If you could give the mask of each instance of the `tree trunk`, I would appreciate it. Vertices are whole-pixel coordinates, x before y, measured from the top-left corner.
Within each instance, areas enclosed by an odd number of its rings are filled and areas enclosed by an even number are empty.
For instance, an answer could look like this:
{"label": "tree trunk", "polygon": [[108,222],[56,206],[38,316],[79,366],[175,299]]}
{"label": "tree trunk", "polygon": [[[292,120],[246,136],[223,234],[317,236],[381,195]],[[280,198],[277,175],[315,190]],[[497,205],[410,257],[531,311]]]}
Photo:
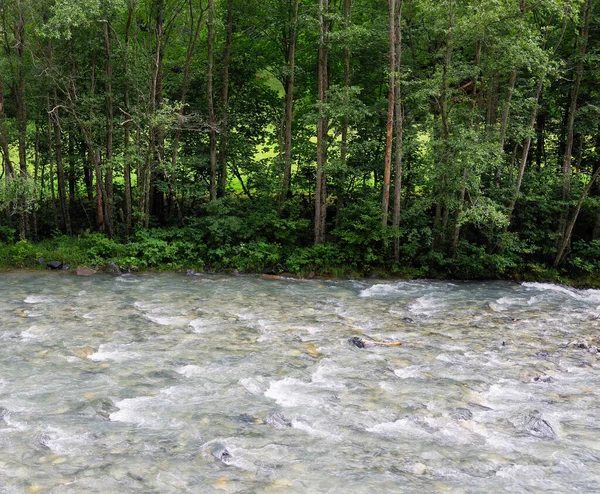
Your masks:
{"label": "tree trunk", "polygon": [[[583,24],[578,42],[577,59],[577,63],[575,73],[575,78],[571,92],[570,104],[568,112],[567,130],[567,134],[565,142],[565,150],[562,168],[563,179],[562,192],[562,198],[564,202],[569,199],[571,183],[571,165],[573,149],[574,135],[574,126],[577,109],[577,102],[583,71],[584,58],[586,53],[592,4],[592,0],[587,0],[584,7]],[[566,217],[568,213],[565,211],[561,216],[560,228],[564,232]],[[565,231],[563,238],[567,235]]]}
{"label": "tree trunk", "polygon": [[317,133],[317,165],[316,176],[314,242],[316,244],[321,244],[325,242],[326,238],[326,181],[327,147],[328,119],[325,113],[324,105],[327,103],[328,69],[328,35],[329,31],[328,8],[328,0],[319,0],[319,26],[320,30],[318,56],[318,87],[319,113]]}
{"label": "tree trunk", "polygon": [[396,33],[395,18],[395,0],[388,0],[389,10],[389,45],[388,104],[386,131],[386,142],[384,164],[382,202],[382,225],[386,228],[388,221],[389,197],[390,187],[393,134],[395,83],[395,65],[396,61],[395,50],[396,46],[395,37]]}
{"label": "tree trunk", "polygon": [[220,197],[225,197],[227,174],[228,119],[229,105],[229,70],[233,29],[233,0],[227,0],[226,38],[223,55],[223,77],[221,98],[222,126],[219,139],[219,156],[220,172],[218,193]]}
{"label": "tree trunk", "polygon": [[449,1],[449,25],[442,69],[442,74],[439,109],[440,107],[440,112],[442,139],[441,153],[439,166],[443,169],[437,188],[437,197],[434,197],[436,207],[433,228],[432,249],[436,249],[443,243],[445,243],[445,226],[447,223],[446,219],[440,224],[442,217],[447,218],[447,200],[445,196],[447,192],[446,174],[449,160],[449,140],[450,136],[449,125],[448,91],[449,91],[448,76],[452,60],[454,20],[453,0]]}
{"label": "tree trunk", "polygon": [[4,82],[1,73],[0,75],[0,152],[2,153],[3,165],[3,172],[6,180],[7,179],[11,178],[14,172],[12,163],[10,158],[8,130],[7,126],[6,117],[4,110]]}
{"label": "tree trunk", "polygon": [[394,260],[398,263],[400,255],[400,245],[399,232],[401,208],[401,194],[403,167],[403,118],[401,80],[402,42],[402,14],[403,0],[396,0],[395,31],[395,66],[396,78],[394,87],[395,139],[396,143],[395,164],[394,201],[392,224],[395,230],[394,245]]}
{"label": "tree trunk", "polygon": [[530,118],[528,127],[529,131],[528,130],[529,136],[524,140],[522,155],[517,177],[512,199],[508,207],[507,214],[507,218],[508,220],[506,230],[508,228],[512,219],[512,215],[519,195],[522,182],[527,163],[530,148],[532,139],[531,137],[531,133],[534,129],[538,110],[538,104],[543,88],[543,78],[539,79],[533,106],[530,113]]}
{"label": "tree trunk", "polygon": [[[183,76],[181,90],[181,108],[178,115],[178,125],[173,140],[171,162],[171,183],[176,183],[177,171],[177,161],[179,144],[182,132],[182,124],[189,85],[189,78],[191,65],[195,51],[197,42],[202,25],[203,11],[198,12],[198,17],[194,21],[192,1],[189,2],[190,11],[190,21],[191,33],[186,50],[186,57],[183,70]],[[183,224],[183,217],[180,205],[176,196],[170,198],[175,202],[179,222]]]}
{"label": "tree trunk", "polygon": [[60,119],[57,94],[54,88],[54,110],[52,113],[52,118],[54,138],[54,147],[56,162],[56,166],[58,182],[59,200],[63,222],[66,234],[72,236],[71,223],[67,199],[65,177],[62,156],[62,144],[60,124]]}
{"label": "tree trunk", "polygon": [[216,199],[217,195],[217,170],[216,127],[213,92],[214,54],[214,15],[215,11],[214,0],[208,0],[209,11],[208,14],[208,58],[207,81],[207,101],[209,117],[209,143],[210,165],[210,201]]}
{"label": "tree trunk", "polygon": [[128,120],[123,123],[124,131],[124,203],[124,221],[125,219],[124,231],[126,236],[130,236],[132,229],[132,196],[130,154],[130,130],[132,122],[129,113],[130,109],[129,94],[128,66],[129,62],[130,36],[134,10],[135,6],[135,0],[128,1],[128,12],[125,35],[125,52],[123,68],[124,74],[124,110]]}
{"label": "tree trunk", "polygon": [[[19,9],[16,22],[14,27],[15,45],[15,49],[17,56],[16,84],[14,87],[14,92],[16,107],[16,115],[18,135],[18,147],[20,171],[20,176],[25,180],[28,176],[26,153],[26,142],[27,122],[25,88],[24,58],[25,50],[25,34],[26,24],[23,10]],[[19,231],[21,239],[26,239],[29,233],[28,216],[26,210],[26,198],[22,197],[19,209]]]}
{"label": "tree trunk", "polygon": [[[280,209],[289,197],[291,182],[292,154],[292,134],[293,112],[294,93],[295,77],[295,55],[297,32],[298,8],[298,0],[293,0],[292,14],[290,21],[290,33],[288,45],[288,68],[289,72],[286,87],[285,100],[285,121],[284,126],[285,130],[284,141],[284,162],[283,185],[279,201]],[[346,4],[350,0],[345,0]]]}
{"label": "tree trunk", "polygon": [[105,191],[106,189],[105,217],[106,231],[109,238],[114,235],[113,217],[114,215],[113,180],[113,166],[112,162],[113,154],[113,106],[112,83],[112,52],[109,21],[104,22],[104,35],[106,62],[105,67],[106,83],[105,81],[106,127],[106,149],[105,172]]}
{"label": "tree trunk", "polygon": [[584,201],[595,181],[600,173],[600,167],[598,167],[591,177],[589,182],[586,185],[580,197],[570,220],[567,225],[558,248],[556,257],[555,258],[553,266],[555,267],[559,265],[563,258],[567,248],[570,243],[573,229]]}

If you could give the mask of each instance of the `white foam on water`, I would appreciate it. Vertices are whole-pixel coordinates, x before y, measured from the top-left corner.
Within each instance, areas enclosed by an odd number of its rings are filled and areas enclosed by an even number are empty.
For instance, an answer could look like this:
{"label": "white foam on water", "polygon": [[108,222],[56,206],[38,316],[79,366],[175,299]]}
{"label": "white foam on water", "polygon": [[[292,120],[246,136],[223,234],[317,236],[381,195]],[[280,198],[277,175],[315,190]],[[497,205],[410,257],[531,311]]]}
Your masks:
{"label": "white foam on water", "polygon": [[347,387],[342,383],[338,382],[334,379],[340,374],[341,368],[333,363],[330,359],[324,359],[320,362],[316,371],[312,374],[311,378],[312,382],[326,387],[329,389],[344,389]]}
{"label": "white foam on water", "polygon": [[109,360],[120,362],[134,359],[139,357],[139,353],[122,350],[107,350],[107,345],[101,344],[98,349],[98,351],[88,356],[88,360],[98,361],[102,361]]}
{"label": "white foam on water", "polygon": [[49,297],[38,295],[28,295],[24,300],[25,303],[32,304],[45,303],[49,303],[54,301],[55,300]]}
{"label": "white foam on water", "polygon": [[569,288],[549,283],[526,282],[521,285],[526,288],[535,289],[544,292],[552,292],[566,295],[577,300],[595,303],[600,302],[600,290],[594,289],[590,289],[580,290],[572,288]]}
{"label": "white foam on water", "polygon": [[146,423],[148,419],[144,415],[142,411],[147,408],[147,405],[155,401],[157,397],[144,396],[140,397],[125,399],[114,404],[119,410],[110,414],[109,417],[110,421],[132,423],[142,425]]}
{"label": "white foam on water", "polygon": [[28,329],[21,332],[20,335],[23,339],[37,339],[44,335],[46,333],[46,329],[42,327],[36,326],[35,325],[28,328]]}
{"label": "white foam on water", "polygon": [[185,318],[174,316],[152,316],[148,315],[147,317],[150,321],[163,326],[179,326],[184,325],[188,320]]}
{"label": "white foam on water", "polygon": [[188,323],[189,327],[191,327],[193,332],[198,334],[209,333],[220,329],[218,325],[216,324],[214,320],[211,320],[199,318],[193,320]]}
{"label": "white foam on water", "polygon": [[206,370],[198,366],[194,365],[185,365],[187,366],[180,367],[176,369],[176,372],[188,378],[191,377],[205,374]]}
{"label": "white foam on water", "polygon": [[384,422],[365,429],[369,432],[389,436],[398,436],[416,439],[427,439],[431,437],[431,434],[421,428],[413,421],[407,418],[403,418],[395,421],[396,422]]}
{"label": "white foam on water", "polygon": [[412,303],[408,304],[408,310],[412,313],[416,314],[429,315],[433,314],[439,311],[444,305],[443,301],[437,297],[429,296],[423,296],[416,299]]}
{"label": "white foam on water", "polygon": [[400,287],[396,284],[389,284],[384,283],[380,284],[376,284],[364,289],[359,292],[359,297],[377,297],[390,295],[399,293],[401,292]]}
{"label": "white foam on water", "polygon": [[90,444],[93,441],[89,433],[77,434],[69,433],[61,429],[53,427],[48,427],[44,430],[42,438],[43,444],[53,451],[55,454],[69,456],[85,454],[86,452],[90,450]]}
{"label": "white foam on water", "polygon": [[423,369],[419,366],[409,366],[404,368],[394,369],[394,374],[398,377],[402,379],[421,378],[425,377]]}
{"label": "white foam on water", "polygon": [[322,398],[312,395],[314,388],[308,384],[295,378],[287,377],[279,381],[272,382],[264,395],[268,398],[275,400],[278,405],[286,407],[305,406],[320,406],[323,402]]}
{"label": "white foam on water", "polygon": [[301,420],[292,420],[291,424],[293,428],[303,431],[312,436],[337,441],[341,441],[342,439],[340,436],[327,431],[315,428],[305,422]]}
{"label": "white foam on water", "polygon": [[254,395],[261,395],[265,393],[265,387],[264,383],[254,378],[243,378],[238,381],[248,392]]}

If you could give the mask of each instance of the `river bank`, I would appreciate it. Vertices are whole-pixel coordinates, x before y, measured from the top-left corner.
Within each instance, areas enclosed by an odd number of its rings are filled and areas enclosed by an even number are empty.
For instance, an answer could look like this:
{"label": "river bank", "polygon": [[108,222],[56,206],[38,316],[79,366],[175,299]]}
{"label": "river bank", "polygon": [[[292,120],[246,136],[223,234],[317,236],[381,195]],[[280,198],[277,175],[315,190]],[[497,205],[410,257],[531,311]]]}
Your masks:
{"label": "river bank", "polygon": [[600,287],[599,273],[566,268],[556,269],[543,263],[525,262],[499,270],[491,266],[475,266],[480,259],[473,257],[473,269],[469,272],[448,261],[442,267],[438,264],[425,264],[423,259],[404,263],[360,263],[354,260],[345,264],[340,260],[340,246],[319,246],[290,249],[282,249],[278,244],[241,244],[233,248],[207,249],[188,240],[166,239],[151,236],[126,242],[114,241],[98,233],[77,237],[63,236],[38,242],[0,243],[0,272],[14,269],[35,270],[58,270],[82,275],[86,277],[99,271],[114,274],[134,272],[173,272],[214,274],[218,273],[242,275],[249,274],[296,279],[310,279],[314,278],[343,280],[377,278],[391,280],[431,279],[440,280],[504,280],[520,282],[542,282],[562,284],[581,289]]}

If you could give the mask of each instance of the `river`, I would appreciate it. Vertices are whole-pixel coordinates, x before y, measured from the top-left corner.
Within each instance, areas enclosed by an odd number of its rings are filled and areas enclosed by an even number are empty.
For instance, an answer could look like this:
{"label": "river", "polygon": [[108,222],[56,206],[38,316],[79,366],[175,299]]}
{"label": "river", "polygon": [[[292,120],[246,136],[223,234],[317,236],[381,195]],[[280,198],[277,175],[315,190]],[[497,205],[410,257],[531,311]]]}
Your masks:
{"label": "river", "polygon": [[[11,272],[0,274],[0,492],[100,493],[115,492],[173,493],[178,492],[353,492],[600,492],[600,399],[599,358],[600,291],[575,289],[549,284],[496,282],[275,280],[249,276],[158,274],[83,277],[51,272]],[[353,346],[350,337],[383,342],[403,342],[403,346]]]}

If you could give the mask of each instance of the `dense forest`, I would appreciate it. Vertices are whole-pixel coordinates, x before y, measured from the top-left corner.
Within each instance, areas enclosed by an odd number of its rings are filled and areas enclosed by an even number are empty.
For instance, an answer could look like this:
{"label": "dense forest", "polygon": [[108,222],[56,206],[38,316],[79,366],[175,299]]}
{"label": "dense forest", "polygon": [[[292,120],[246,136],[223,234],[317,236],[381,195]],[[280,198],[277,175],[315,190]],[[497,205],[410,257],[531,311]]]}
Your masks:
{"label": "dense forest", "polygon": [[72,262],[115,262],[122,267],[206,268],[224,270],[350,273],[388,272],[408,276],[496,277],[500,276],[597,277],[600,273],[600,131],[600,7],[597,0],[243,0],[0,0],[0,264],[26,266],[45,253]]}

